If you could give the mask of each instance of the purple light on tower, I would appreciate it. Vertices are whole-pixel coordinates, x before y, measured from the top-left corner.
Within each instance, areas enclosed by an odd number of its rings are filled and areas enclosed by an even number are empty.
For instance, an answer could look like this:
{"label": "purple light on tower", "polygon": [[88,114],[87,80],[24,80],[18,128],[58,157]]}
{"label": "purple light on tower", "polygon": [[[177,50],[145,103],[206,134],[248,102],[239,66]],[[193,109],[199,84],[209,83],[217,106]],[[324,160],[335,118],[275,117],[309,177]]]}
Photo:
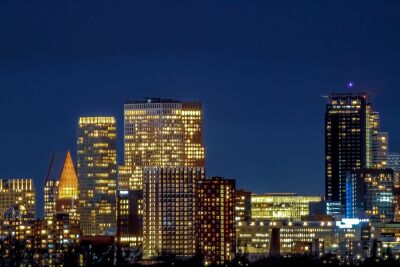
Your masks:
{"label": "purple light on tower", "polygon": [[348,87],[349,89],[353,87],[353,82],[349,82],[348,85]]}

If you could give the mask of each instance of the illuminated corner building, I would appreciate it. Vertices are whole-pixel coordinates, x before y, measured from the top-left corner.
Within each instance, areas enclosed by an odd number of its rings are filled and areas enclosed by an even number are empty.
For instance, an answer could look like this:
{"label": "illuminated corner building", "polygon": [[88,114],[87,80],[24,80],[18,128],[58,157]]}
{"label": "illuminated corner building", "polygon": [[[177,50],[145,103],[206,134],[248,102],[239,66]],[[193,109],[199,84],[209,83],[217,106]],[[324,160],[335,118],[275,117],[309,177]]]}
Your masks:
{"label": "illuminated corner building", "polygon": [[143,186],[143,259],[149,259],[171,255],[179,257],[190,257],[196,255],[196,229],[195,225],[196,219],[196,186],[199,181],[203,180],[205,175],[203,167],[147,167],[144,169]]}
{"label": "illuminated corner building", "polygon": [[79,195],[79,206],[80,224],[84,235],[102,235],[115,233],[117,212],[116,209],[116,165],[116,122],[114,117],[81,117],[79,121],[77,147],[77,151]]}
{"label": "illuminated corner building", "polygon": [[234,259],[236,251],[236,243],[235,210],[236,196],[235,198],[236,182],[232,179],[225,179],[218,177],[210,177],[212,178],[199,181],[197,189],[197,239],[197,247],[203,256],[205,265],[212,264],[222,265],[228,263]]}
{"label": "illuminated corner building", "polygon": [[202,110],[200,102],[184,102],[168,99],[152,98],[140,101],[129,101],[124,106],[124,165],[119,167],[119,183],[123,185],[128,185],[130,190],[141,189],[143,172],[143,167],[163,167],[174,166],[197,167],[204,167],[205,163],[204,154],[204,148],[202,134]]}
{"label": "illuminated corner building", "polygon": [[252,220],[280,220],[284,219],[293,220],[301,220],[301,217],[304,216],[309,215],[309,204],[312,202],[318,202],[322,200],[321,196],[306,196],[298,195],[294,193],[269,193],[261,195],[252,195],[251,200],[251,216]]}
{"label": "illuminated corner building", "polygon": [[379,128],[378,124],[379,116],[373,111],[366,93],[334,93],[327,96],[328,102],[326,105],[325,120],[325,192],[327,201],[341,201],[343,213],[346,203],[346,176],[347,172],[367,167],[372,165],[372,137],[373,131]]}
{"label": "illuminated corner building", "polygon": [[33,219],[35,216],[35,192],[32,179],[0,179],[0,220],[8,209],[17,205],[22,205],[26,211],[27,217]]}
{"label": "illuminated corner building", "polygon": [[45,183],[44,197],[45,201],[44,207],[45,211],[45,218],[48,223],[54,220],[55,215],[58,213],[67,213],[71,219],[78,220],[77,210],[78,198],[78,180],[70,152],[68,151],[65,153],[54,153],[51,159],[49,168]]}
{"label": "illuminated corner building", "polygon": [[347,194],[346,217],[351,218],[355,218],[364,214],[370,215],[372,219],[389,220],[393,220],[394,216],[394,209],[393,205],[394,201],[393,170],[389,169],[362,169],[348,173],[347,186],[346,192]]}
{"label": "illuminated corner building", "polygon": [[235,199],[236,197],[235,210],[235,220],[236,222],[241,221],[250,221],[251,217],[251,192],[243,190],[238,190],[237,189]]}

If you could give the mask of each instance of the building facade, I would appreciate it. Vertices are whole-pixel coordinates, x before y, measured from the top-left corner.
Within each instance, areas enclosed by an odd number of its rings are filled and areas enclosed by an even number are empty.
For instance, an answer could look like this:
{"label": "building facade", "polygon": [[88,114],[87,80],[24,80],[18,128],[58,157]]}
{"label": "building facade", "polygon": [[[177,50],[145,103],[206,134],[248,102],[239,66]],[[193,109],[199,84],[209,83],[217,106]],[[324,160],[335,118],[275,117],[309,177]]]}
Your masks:
{"label": "building facade", "polygon": [[372,126],[377,120],[377,114],[372,113],[372,108],[366,93],[343,93],[341,94],[331,94],[327,97],[328,101],[325,114],[325,192],[327,201],[340,201],[343,207],[346,205],[346,173],[353,170],[367,167],[367,164],[372,164],[371,139],[371,130]]}
{"label": "building facade", "polygon": [[396,188],[400,188],[400,153],[388,153],[388,168],[393,169],[394,173],[394,177],[395,181],[394,184]]}
{"label": "building facade", "polygon": [[200,102],[184,102],[168,99],[152,98],[140,101],[130,101],[125,104],[124,109],[124,165],[119,167],[119,184],[124,187],[120,190],[128,189],[132,190],[141,189],[143,172],[143,167],[165,167],[170,166],[201,167],[205,167],[204,149],[202,133],[202,108]]}
{"label": "building facade", "polygon": [[[145,100],[131,101],[126,102],[124,106],[124,164],[118,167],[118,189],[120,193],[128,192],[129,195],[142,189],[142,183],[143,172],[145,167],[204,167],[205,163],[204,154],[204,149],[202,133],[202,108],[200,102],[184,102],[168,99],[150,98]],[[141,233],[137,235],[122,236],[121,239],[143,240]],[[121,222],[125,220],[127,217],[136,218],[138,214],[131,214],[122,216]],[[144,215],[142,211],[138,210],[140,216]],[[120,233],[127,233],[124,229]],[[138,220],[143,220],[143,218],[138,218]]]}
{"label": "building facade", "polygon": [[236,184],[234,179],[225,179],[218,177],[212,177],[209,179],[202,180],[198,183],[197,192],[197,239],[197,247],[204,258],[205,265],[211,264],[215,264],[219,265],[224,264],[233,260],[236,253],[236,226],[235,222]]}
{"label": "building facade", "polygon": [[77,208],[78,202],[78,180],[73,161],[70,152],[68,151],[65,153],[54,153],[51,159],[49,168],[45,183],[44,198],[45,202],[44,204],[45,218],[47,222],[52,221],[57,213],[67,213],[71,219],[78,220]]}
{"label": "building facade", "polygon": [[142,244],[143,213],[143,194],[142,190],[118,190],[118,199],[117,207],[118,211],[117,226],[117,231],[118,243],[121,248],[125,248],[124,252],[128,253],[131,249],[135,249],[139,248]]}
{"label": "building facade", "polygon": [[309,214],[312,215],[326,215],[339,216],[342,214],[341,211],[341,203],[338,201],[331,201],[323,200],[319,202],[310,202],[309,207]]}
{"label": "building facade", "polygon": [[258,220],[256,221],[241,221],[237,222],[236,229],[236,248],[237,254],[242,255],[253,258],[256,260],[263,257],[267,257],[269,253],[271,237],[271,232],[272,228],[270,227],[268,222]]}
{"label": "building facade", "polygon": [[388,153],[388,168],[390,168],[394,170],[396,172],[400,172],[400,153],[396,153],[392,152],[390,153]]}
{"label": "building facade", "polygon": [[257,195],[253,194],[251,198],[251,216],[252,220],[280,220],[284,219],[293,220],[301,220],[301,217],[304,216],[309,215],[309,204],[312,202],[318,202],[322,200],[322,196],[304,196],[298,195],[294,193],[267,193],[269,194]]}
{"label": "building facade", "polygon": [[394,216],[394,177],[392,169],[362,169],[348,173],[347,186],[346,193],[347,191],[346,217],[351,218],[357,217],[366,214],[370,216],[374,219],[393,220]]}
{"label": "building facade", "polygon": [[16,205],[22,205],[26,211],[26,216],[32,219],[36,218],[35,217],[35,191],[32,179],[0,179],[0,218],[1,220],[5,212]]}
{"label": "building facade", "polygon": [[196,227],[195,223],[196,209],[196,193],[197,183],[205,178],[204,168],[199,167],[195,168],[189,167],[147,167],[144,169],[143,184],[143,257],[146,259],[152,259],[160,257],[173,255],[179,257],[190,257],[196,255]]}
{"label": "building facade", "polygon": [[372,143],[372,157],[373,165],[372,163],[373,168],[383,169],[388,168],[388,163],[389,159],[388,156],[389,136],[387,132],[379,132],[373,136]]}
{"label": "building facade", "polygon": [[240,190],[236,190],[235,199],[236,199],[235,208],[235,221],[250,221],[251,219],[251,193],[250,191]]}
{"label": "building facade", "polygon": [[116,180],[117,176],[116,153],[116,122],[114,117],[81,117],[79,120],[78,130],[77,153],[79,189],[79,204],[80,224],[84,235],[103,235],[107,233],[116,231],[116,219],[117,215],[116,204]]}

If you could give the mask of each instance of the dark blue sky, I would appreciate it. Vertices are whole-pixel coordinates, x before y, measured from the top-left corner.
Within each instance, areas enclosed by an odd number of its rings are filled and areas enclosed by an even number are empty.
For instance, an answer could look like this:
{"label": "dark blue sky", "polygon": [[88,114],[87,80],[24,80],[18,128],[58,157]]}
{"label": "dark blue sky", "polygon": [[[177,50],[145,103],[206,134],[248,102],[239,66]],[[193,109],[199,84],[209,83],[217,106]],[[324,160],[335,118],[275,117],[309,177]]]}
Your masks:
{"label": "dark blue sky", "polygon": [[323,131],[324,101],[320,96],[328,92],[345,90],[345,83],[351,80],[356,84],[355,90],[369,91],[375,95],[373,101],[375,108],[381,112],[383,129],[390,132],[390,147],[392,151],[400,150],[398,115],[400,110],[398,105],[400,78],[400,1],[394,1],[343,1],[264,1],[75,1],[0,1],[0,95],[1,130],[0,177],[34,177],[39,197],[52,152],[71,149],[75,158],[76,126],[79,115],[114,115],[118,118],[119,136],[119,159],[122,159],[123,101],[150,96],[202,101],[204,106],[204,134],[206,147],[208,175],[214,175],[237,178],[238,186],[258,192],[293,191],[301,193],[322,193],[324,186],[324,140]]}

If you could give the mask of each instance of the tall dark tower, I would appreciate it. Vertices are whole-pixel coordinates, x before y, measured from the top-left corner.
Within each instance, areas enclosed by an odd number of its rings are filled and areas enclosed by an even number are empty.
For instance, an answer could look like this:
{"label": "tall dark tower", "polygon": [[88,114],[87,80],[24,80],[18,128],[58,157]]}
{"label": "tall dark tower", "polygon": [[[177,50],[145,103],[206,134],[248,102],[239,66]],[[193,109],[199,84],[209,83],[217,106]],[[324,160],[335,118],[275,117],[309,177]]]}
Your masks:
{"label": "tall dark tower", "polygon": [[370,104],[367,93],[333,93],[327,96],[328,102],[326,106],[325,121],[325,193],[328,201],[341,201],[343,212],[346,204],[346,177],[349,172],[362,168],[370,167],[372,163],[372,147],[371,149],[372,136],[371,129],[377,114],[373,112]]}

